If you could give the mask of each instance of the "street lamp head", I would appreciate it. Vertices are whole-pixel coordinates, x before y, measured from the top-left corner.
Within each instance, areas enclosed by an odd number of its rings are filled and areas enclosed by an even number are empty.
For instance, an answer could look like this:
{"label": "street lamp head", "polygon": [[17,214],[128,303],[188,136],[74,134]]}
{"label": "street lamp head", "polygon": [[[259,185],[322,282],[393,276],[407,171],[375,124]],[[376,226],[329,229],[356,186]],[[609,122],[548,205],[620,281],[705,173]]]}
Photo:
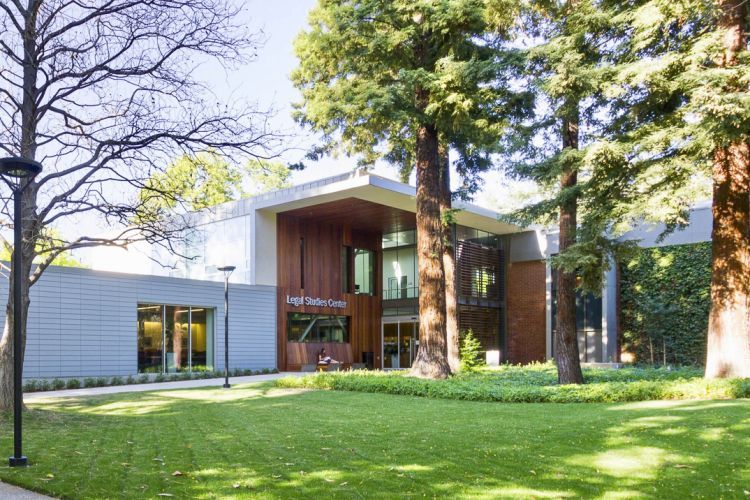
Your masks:
{"label": "street lamp head", "polygon": [[20,157],[7,157],[5,158],[0,158],[0,176],[21,180],[27,178],[32,178],[37,175],[42,171],[42,164],[36,161]]}
{"label": "street lamp head", "polygon": [[224,273],[225,279],[228,279],[229,277],[236,268],[235,266],[223,266],[221,267],[217,267],[217,270]]}

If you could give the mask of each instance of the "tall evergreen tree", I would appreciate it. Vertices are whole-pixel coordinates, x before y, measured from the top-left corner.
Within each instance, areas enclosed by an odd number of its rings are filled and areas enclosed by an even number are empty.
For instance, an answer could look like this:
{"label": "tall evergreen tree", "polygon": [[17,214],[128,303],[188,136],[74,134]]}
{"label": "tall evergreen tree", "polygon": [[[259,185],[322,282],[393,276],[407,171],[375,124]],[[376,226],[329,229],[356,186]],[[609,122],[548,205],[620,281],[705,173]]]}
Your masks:
{"label": "tall evergreen tree", "polygon": [[419,277],[420,347],[412,369],[414,376],[442,378],[452,373],[447,360],[446,334],[445,275],[443,263],[443,228],[441,220],[441,198],[440,137],[445,137],[444,147],[450,147],[459,137],[475,150],[495,148],[503,121],[499,103],[503,98],[490,83],[495,80],[498,61],[491,42],[485,38],[490,21],[485,0],[320,0],[309,16],[310,29],[299,35],[295,47],[300,63],[292,78],[305,99],[295,115],[299,121],[322,133],[327,146],[340,148],[349,155],[358,155],[361,163],[370,164],[380,158],[401,166],[415,165],[417,181],[417,248]]}
{"label": "tall evergreen tree", "polygon": [[627,28],[627,40],[614,61],[617,74],[610,91],[613,120],[611,140],[601,146],[616,163],[625,160],[626,168],[618,167],[622,175],[619,184],[628,187],[622,191],[620,213],[636,213],[649,205],[648,199],[668,197],[675,208],[668,220],[670,228],[683,221],[690,201],[691,184],[696,177],[710,177],[713,185],[712,276],[706,371],[706,377],[750,376],[750,191],[750,55],[747,50],[748,10],[745,0],[724,0],[713,2],[698,0],[663,1],[653,0],[633,3],[614,20]]}
{"label": "tall evergreen tree", "polygon": [[523,15],[524,24],[532,35],[543,41],[527,51],[528,65],[516,76],[526,82],[536,98],[536,115],[532,121],[520,124],[508,138],[508,153],[518,161],[510,163],[510,173],[519,178],[532,179],[544,186],[552,193],[550,197],[515,214],[523,220],[543,220],[550,222],[556,218],[559,226],[559,253],[552,261],[556,284],[556,322],[554,326],[554,354],[560,383],[583,383],[576,325],[576,293],[578,277],[584,277],[586,286],[594,287],[606,262],[605,254],[590,238],[601,231],[602,225],[578,218],[580,205],[585,205],[583,195],[594,166],[587,162],[587,150],[597,137],[597,115],[602,109],[602,101],[599,97],[602,80],[606,73],[601,67],[603,41],[610,36],[607,19],[598,2],[588,0],[542,1],[531,2]]}

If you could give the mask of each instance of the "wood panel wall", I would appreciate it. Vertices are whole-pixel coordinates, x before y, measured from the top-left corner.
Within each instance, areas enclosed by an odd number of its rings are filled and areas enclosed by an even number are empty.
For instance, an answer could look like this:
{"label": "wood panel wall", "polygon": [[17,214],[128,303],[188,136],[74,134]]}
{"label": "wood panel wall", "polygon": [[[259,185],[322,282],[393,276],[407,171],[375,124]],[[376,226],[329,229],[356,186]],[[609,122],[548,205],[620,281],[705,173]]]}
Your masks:
{"label": "wood panel wall", "polygon": [[[380,367],[380,325],[382,314],[382,250],[382,233],[358,230],[349,226],[320,223],[314,220],[279,214],[277,218],[277,287],[278,291],[277,338],[278,365],[280,370],[299,370],[302,366],[287,358],[287,343],[286,320],[289,312],[341,315],[349,316],[349,338],[354,362],[362,362],[362,352],[375,352],[375,367]],[[345,245],[376,251],[375,282],[375,295],[370,296],[342,292],[341,267],[342,252]],[[316,307],[303,305],[297,306],[285,303],[287,295],[318,297],[325,299],[345,300],[347,304],[345,308]],[[304,255],[301,255],[300,238],[305,240]],[[302,270],[304,266],[304,288],[302,288]]]}

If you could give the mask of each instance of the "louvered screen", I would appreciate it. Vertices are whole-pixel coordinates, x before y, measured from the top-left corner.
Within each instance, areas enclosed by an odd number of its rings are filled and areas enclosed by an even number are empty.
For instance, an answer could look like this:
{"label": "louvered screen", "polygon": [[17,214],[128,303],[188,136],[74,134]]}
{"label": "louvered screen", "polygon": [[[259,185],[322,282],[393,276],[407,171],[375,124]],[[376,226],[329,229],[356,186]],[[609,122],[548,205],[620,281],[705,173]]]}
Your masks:
{"label": "louvered screen", "polygon": [[458,274],[458,288],[459,296],[493,300],[503,300],[504,288],[502,251],[498,249],[467,241],[459,241],[456,255]]}
{"label": "louvered screen", "polygon": [[459,306],[459,328],[461,332],[471,329],[475,337],[480,340],[483,350],[498,350],[500,345],[500,316],[501,310],[497,309],[480,307],[466,306]]}

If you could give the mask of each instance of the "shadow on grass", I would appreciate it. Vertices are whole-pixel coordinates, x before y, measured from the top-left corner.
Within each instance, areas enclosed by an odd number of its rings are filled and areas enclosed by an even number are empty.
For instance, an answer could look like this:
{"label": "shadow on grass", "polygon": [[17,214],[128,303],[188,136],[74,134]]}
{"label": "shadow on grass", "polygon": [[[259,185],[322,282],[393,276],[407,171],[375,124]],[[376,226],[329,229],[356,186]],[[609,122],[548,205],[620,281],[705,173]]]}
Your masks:
{"label": "shadow on grass", "polygon": [[[746,457],[750,455],[750,401],[678,401],[613,404],[501,404],[438,400],[374,394],[281,390],[266,386],[236,386],[232,390],[210,389],[167,391],[31,403],[26,422],[26,452],[35,465],[27,469],[0,468],[0,479],[62,497],[156,497],[159,493],[183,497],[308,497],[409,496],[592,497],[607,492],[624,496],[742,496],[750,481]],[[0,445],[10,451],[10,419],[3,417]]]}

